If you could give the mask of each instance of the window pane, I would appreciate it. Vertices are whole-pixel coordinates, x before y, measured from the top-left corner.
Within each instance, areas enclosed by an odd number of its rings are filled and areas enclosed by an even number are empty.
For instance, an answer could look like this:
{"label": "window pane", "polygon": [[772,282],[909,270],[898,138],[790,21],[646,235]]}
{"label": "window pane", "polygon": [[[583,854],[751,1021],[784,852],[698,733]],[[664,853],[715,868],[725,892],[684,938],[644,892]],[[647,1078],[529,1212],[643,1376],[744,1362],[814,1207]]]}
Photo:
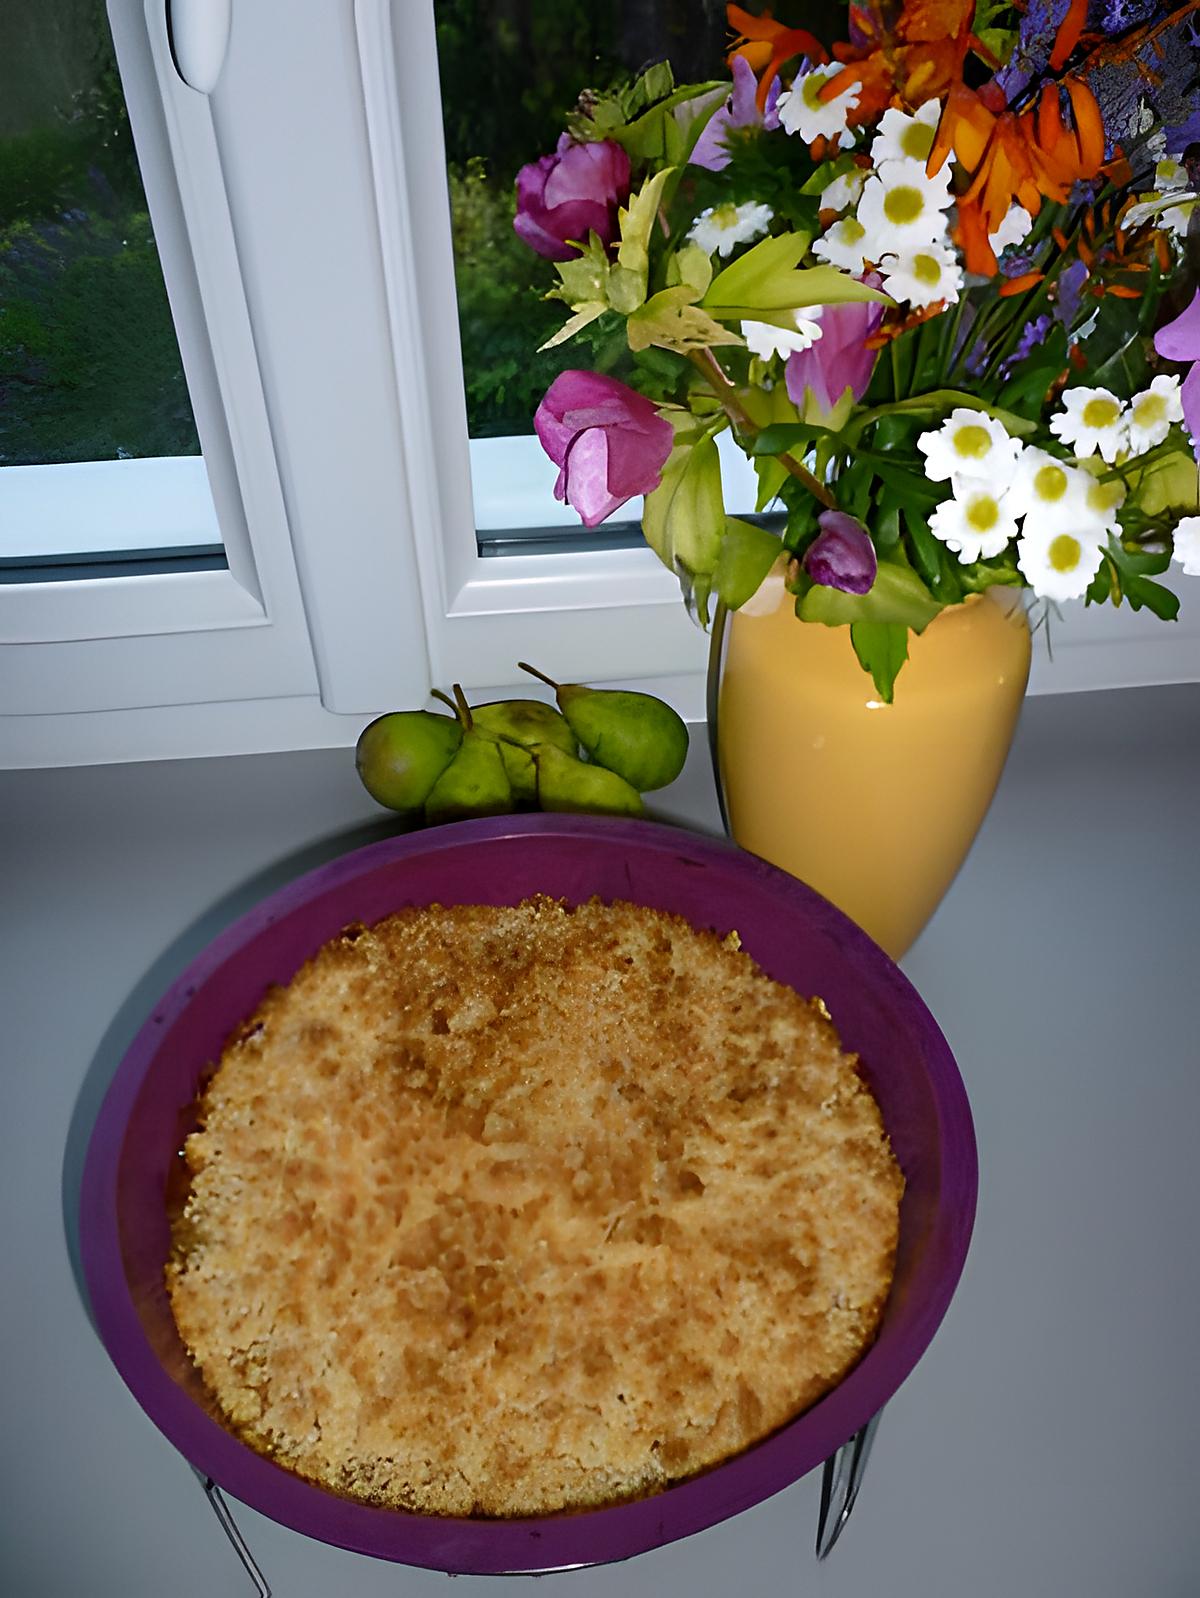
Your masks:
{"label": "window pane", "polygon": [[[5,562],[219,541],[200,455],[200,447],[102,0],[0,0],[0,440],[0,556]],[[144,470],[122,471],[123,461]]]}
{"label": "window pane", "polygon": [[[575,513],[552,499],[556,471],[532,437],[532,415],[556,373],[574,366],[608,366],[619,354],[575,342],[541,354],[534,353],[568,315],[563,305],[539,298],[554,280],[552,265],[534,253],[513,231],[515,176],[521,166],[553,150],[575,101],[584,88],[602,88],[656,60],[668,59],[681,83],[721,76],[729,32],[722,0],[434,0],[465,380],[477,522],[480,529],[574,528],[579,547],[587,547]],[[627,543],[635,537],[638,502],[631,502],[622,536]]]}

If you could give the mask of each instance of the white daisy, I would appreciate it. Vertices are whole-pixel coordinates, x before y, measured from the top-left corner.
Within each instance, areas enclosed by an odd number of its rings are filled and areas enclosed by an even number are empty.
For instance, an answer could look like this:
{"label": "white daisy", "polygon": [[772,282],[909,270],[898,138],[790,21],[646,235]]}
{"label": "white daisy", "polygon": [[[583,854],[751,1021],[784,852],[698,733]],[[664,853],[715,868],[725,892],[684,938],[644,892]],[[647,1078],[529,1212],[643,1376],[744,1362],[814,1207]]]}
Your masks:
{"label": "white daisy", "polygon": [[847,217],[835,223],[812,247],[812,254],[818,259],[855,275],[860,275],[864,271],[865,259],[863,249],[866,231],[855,217]]}
{"label": "white daisy", "polygon": [[951,163],[945,163],[935,178],[927,178],[924,163],[909,159],[886,162],[866,183],[855,214],[869,235],[864,249],[868,258],[878,260],[883,254],[944,239],[947,230],[945,212],[954,201],[950,193]]}
{"label": "white daisy", "polygon": [[1183,574],[1190,576],[1200,576],[1200,515],[1182,518],[1175,526],[1173,538],[1173,557],[1181,563]]}
{"label": "white daisy", "polygon": [[1051,515],[1057,517],[1060,524],[1080,519],[1099,528],[1104,520],[1089,509],[1088,495],[1091,488],[1100,486],[1082,469],[1064,462],[1040,448],[1029,446],[1021,450],[1012,480],[1010,492],[1016,515]]}
{"label": "white daisy", "polygon": [[722,257],[728,257],[736,246],[750,241],[765,233],[773,217],[772,209],[764,204],[747,202],[736,206],[731,203],[705,209],[695,220],[687,235],[710,255],[715,251]]}
{"label": "white daisy", "polygon": [[1049,419],[1050,430],[1061,441],[1071,447],[1078,457],[1087,457],[1098,451],[1108,464],[1114,463],[1118,454],[1127,448],[1128,442],[1126,418],[1122,402],[1106,388],[1088,388],[1080,386],[1066,389],[1062,395],[1062,410]]}
{"label": "white daisy", "polygon": [[876,167],[887,161],[912,159],[924,164],[931,152],[941,111],[940,101],[928,100],[913,116],[893,107],[885,110],[878,125],[879,130],[871,145],[871,158]]}
{"label": "white daisy", "polygon": [[1002,424],[983,412],[961,407],[954,409],[939,429],[925,432],[918,437],[918,445],[926,457],[926,476],[933,480],[971,478],[976,486],[989,486],[1002,491],[1011,480],[1020,451],[1020,444],[1007,433]]}
{"label": "white daisy", "polygon": [[1064,529],[1060,521],[1027,517],[1017,547],[1017,565],[1038,597],[1058,601],[1081,597],[1098,571],[1103,558],[1102,544],[1096,534],[1084,529]]}
{"label": "white daisy", "polygon": [[988,485],[973,483],[955,483],[953,497],[940,503],[935,509],[929,521],[929,531],[956,554],[961,563],[968,564],[1000,554],[1017,532],[1016,517],[1005,493]]}
{"label": "white daisy", "polygon": [[1183,410],[1180,395],[1180,379],[1174,376],[1159,376],[1154,378],[1149,387],[1131,401],[1127,419],[1128,447],[1131,454],[1139,455],[1165,440],[1172,424],[1183,420]]}
{"label": "white daisy", "polygon": [[1125,500],[1127,491],[1125,486],[1118,478],[1106,482],[1093,479],[1088,485],[1085,502],[1088,517],[1105,532],[1119,531],[1120,525],[1118,513]]}
{"label": "white daisy", "polygon": [[820,137],[830,139],[846,131],[848,114],[859,103],[859,84],[853,84],[829,101],[823,102],[819,96],[823,86],[844,69],[839,63],[817,65],[807,72],[797,75],[790,90],[778,95],[777,107],[781,124],[789,135],[798,133],[808,144]]}
{"label": "white daisy", "polygon": [[1014,203],[1010,208],[995,232],[988,235],[989,244],[997,256],[1007,247],[1020,243],[1028,236],[1034,222],[1030,214],[1024,207]]}
{"label": "white daisy", "polygon": [[789,355],[809,349],[823,335],[820,320],[821,306],[808,308],[803,316],[799,311],[792,312],[796,329],[790,330],[760,321],[744,320],[740,325],[742,334],[751,353],[766,361],[776,355],[786,359]]}
{"label": "white daisy", "polygon": [[940,301],[953,305],[958,299],[963,280],[962,270],[953,251],[942,244],[935,243],[905,250],[897,255],[884,257],[881,267],[884,277],[883,289],[895,299],[917,307],[924,307]]}
{"label": "white daisy", "polygon": [[860,167],[853,167],[846,172],[835,178],[820,193],[820,207],[822,211],[842,212],[857,204],[868,174],[866,170]]}

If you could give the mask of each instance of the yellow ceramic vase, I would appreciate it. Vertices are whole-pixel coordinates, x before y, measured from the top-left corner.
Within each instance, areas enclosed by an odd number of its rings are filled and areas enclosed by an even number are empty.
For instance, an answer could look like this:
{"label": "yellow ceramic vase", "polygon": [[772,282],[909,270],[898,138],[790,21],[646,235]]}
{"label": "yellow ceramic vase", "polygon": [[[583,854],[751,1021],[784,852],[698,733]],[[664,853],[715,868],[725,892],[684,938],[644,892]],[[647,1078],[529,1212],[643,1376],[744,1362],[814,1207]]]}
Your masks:
{"label": "yellow ceramic vase", "polygon": [[771,577],[781,602],[765,613],[734,613],[729,619],[719,691],[717,754],[730,831],[738,843],[808,883],[856,921],[895,959],[907,950],[943,897],[978,831],[1001,775],[1025,691],[1031,654],[1029,629],[1019,594],[994,589],[940,613],[921,636],[910,638],[909,658],[896,682],[893,704],[883,704],[854,654],[847,629],[799,622],[778,578]]}

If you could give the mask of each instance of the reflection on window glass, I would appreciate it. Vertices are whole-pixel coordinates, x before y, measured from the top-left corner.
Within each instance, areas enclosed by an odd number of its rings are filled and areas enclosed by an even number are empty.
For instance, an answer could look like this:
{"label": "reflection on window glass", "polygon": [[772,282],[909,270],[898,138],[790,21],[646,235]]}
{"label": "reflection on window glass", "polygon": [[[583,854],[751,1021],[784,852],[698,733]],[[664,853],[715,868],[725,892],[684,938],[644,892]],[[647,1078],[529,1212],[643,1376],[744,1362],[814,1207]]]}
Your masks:
{"label": "reflection on window glass", "polygon": [[0,397],[0,467],[200,454],[200,450],[102,0],[0,0]]}
{"label": "reflection on window glass", "polygon": [[729,36],[724,0],[435,0],[440,75],[452,213],[460,325],[470,435],[475,439],[531,432],[533,411],[555,374],[572,366],[608,364],[603,355],[575,343],[535,356],[539,344],[563,324],[564,307],[538,298],[552,279],[547,266],[513,231],[515,176],[522,165],[552,151],[582,89],[607,89],[616,80],[657,60],[669,59],[679,82],[701,81],[721,75]]}

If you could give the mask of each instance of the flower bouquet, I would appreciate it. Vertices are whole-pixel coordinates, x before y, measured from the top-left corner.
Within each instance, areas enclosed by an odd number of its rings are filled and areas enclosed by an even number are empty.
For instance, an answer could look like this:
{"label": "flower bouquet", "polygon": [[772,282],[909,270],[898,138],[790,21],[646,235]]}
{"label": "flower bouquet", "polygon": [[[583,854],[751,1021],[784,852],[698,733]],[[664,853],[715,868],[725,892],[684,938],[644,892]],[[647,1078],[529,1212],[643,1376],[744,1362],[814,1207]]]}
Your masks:
{"label": "flower bouquet", "polygon": [[[1200,576],[1200,503],[1193,443],[1200,431],[1200,296],[1187,282],[1188,238],[1200,186],[1199,0],[1166,12],[1149,0],[902,0],[850,5],[847,40],[827,49],[810,33],[730,4],[730,80],[677,87],[666,63],[608,91],[584,91],[555,152],[520,171],[516,230],[558,273],[550,292],[571,314],[549,344],[575,339],[590,357],[554,380],[537,411],[535,430],[560,471],[555,491],[592,527],[632,497],[645,494],[643,532],[705,625],[714,602],[739,608],[779,566],[801,621],[849,628],[854,651],[887,701],[909,643],[940,611],[996,584],[1029,589],[1039,600],[1125,603],[1173,619],[1179,599],[1158,579],[1174,559]],[[772,511],[783,532],[726,513],[717,439],[729,430],[757,472],[757,513]]]}

